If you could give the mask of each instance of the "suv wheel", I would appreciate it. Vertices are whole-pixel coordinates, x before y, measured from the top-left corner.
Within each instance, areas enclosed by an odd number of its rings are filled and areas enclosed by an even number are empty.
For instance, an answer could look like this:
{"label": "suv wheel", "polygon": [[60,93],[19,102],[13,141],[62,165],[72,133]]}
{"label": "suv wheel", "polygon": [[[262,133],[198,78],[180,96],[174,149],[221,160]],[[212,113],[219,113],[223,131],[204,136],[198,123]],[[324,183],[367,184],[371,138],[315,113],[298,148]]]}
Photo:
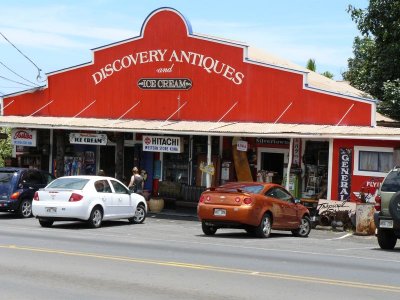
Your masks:
{"label": "suv wheel", "polygon": [[26,218],[31,217],[32,213],[32,204],[30,200],[26,199],[23,199],[25,200],[22,200],[19,208],[18,213],[21,217]]}
{"label": "suv wheel", "polygon": [[383,249],[387,250],[391,250],[395,247],[397,240],[397,238],[393,231],[391,230],[378,229],[377,237],[379,246]]}
{"label": "suv wheel", "polygon": [[392,217],[395,221],[400,222],[400,192],[396,192],[392,197],[389,203],[389,211]]}

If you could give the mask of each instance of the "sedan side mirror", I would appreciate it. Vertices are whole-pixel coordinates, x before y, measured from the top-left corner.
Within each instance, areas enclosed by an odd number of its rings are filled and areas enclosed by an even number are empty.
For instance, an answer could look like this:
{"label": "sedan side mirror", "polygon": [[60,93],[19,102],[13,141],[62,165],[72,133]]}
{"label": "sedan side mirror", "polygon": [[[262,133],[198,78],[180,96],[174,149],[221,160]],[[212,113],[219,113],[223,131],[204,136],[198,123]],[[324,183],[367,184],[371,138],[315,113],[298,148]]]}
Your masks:
{"label": "sedan side mirror", "polygon": [[296,199],[298,198],[294,199],[294,203],[296,204],[300,204],[301,203],[300,199]]}

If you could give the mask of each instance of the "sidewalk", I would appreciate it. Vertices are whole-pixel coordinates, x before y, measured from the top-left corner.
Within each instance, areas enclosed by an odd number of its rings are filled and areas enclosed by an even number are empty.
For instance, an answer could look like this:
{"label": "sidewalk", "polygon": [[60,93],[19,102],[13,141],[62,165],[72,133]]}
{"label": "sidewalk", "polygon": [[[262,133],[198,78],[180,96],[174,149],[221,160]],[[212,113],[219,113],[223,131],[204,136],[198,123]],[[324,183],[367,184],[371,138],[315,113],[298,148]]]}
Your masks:
{"label": "sidewalk", "polygon": [[154,213],[150,211],[148,213],[148,217],[151,218],[171,219],[182,220],[194,221],[198,221],[197,213],[196,208],[179,208],[177,209],[164,209],[160,212],[156,213]]}

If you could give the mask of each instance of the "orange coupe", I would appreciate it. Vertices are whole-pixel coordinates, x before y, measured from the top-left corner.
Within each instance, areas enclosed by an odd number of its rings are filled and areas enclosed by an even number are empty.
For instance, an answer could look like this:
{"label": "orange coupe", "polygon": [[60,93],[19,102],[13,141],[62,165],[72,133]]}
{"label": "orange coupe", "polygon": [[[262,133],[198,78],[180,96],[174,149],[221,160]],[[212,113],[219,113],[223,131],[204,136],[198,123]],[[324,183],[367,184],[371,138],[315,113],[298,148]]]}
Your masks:
{"label": "orange coupe", "polygon": [[249,233],[262,238],[268,237],[271,233],[271,229],[291,231],[293,235],[301,237],[307,237],[311,230],[310,214],[307,208],[296,199],[284,188],[278,184],[254,182],[233,182],[215,188],[211,188],[203,192],[200,197],[197,209],[198,216],[202,224],[202,229],[205,235],[214,235],[219,228],[239,228],[244,229]]}

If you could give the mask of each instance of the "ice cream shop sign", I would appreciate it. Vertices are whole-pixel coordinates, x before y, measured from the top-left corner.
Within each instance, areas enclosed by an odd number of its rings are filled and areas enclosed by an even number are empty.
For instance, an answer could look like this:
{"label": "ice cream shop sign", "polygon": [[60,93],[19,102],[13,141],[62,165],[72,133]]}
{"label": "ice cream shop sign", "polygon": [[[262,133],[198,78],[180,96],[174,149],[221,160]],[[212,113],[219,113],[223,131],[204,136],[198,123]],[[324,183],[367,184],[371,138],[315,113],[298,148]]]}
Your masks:
{"label": "ice cream shop sign", "polygon": [[69,136],[70,143],[73,144],[78,144],[103,145],[107,145],[107,140],[108,142],[107,135],[105,134],[100,134],[80,133],[71,133]]}
{"label": "ice cream shop sign", "polygon": [[36,146],[37,138],[37,134],[36,130],[23,129],[13,128],[11,132],[11,144],[19,146],[37,147]]}

